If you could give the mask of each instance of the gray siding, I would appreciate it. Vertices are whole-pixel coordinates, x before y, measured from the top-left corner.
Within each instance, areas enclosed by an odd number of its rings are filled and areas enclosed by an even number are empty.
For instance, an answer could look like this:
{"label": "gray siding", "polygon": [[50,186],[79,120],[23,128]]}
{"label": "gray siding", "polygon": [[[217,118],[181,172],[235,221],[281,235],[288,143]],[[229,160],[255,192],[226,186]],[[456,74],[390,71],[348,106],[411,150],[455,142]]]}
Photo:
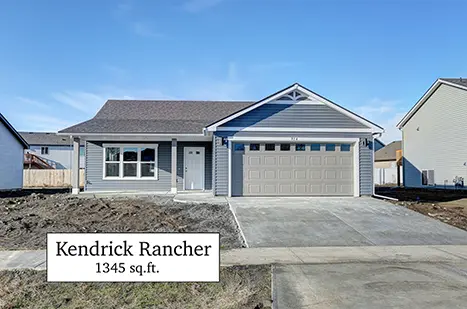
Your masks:
{"label": "gray siding", "polygon": [[[354,133],[350,132],[346,133],[307,133],[267,132],[254,132],[254,136],[258,137],[265,136],[290,137],[292,135],[296,137],[321,138],[360,138],[360,140],[368,139],[370,143],[367,147],[361,143],[359,147],[360,169],[360,195],[373,195],[373,136],[369,133]],[[228,195],[228,150],[227,145],[221,145],[222,137],[237,136],[251,136],[251,132],[229,132],[216,132],[214,139],[214,180],[215,184],[213,189],[215,195]],[[236,187],[232,187],[233,193],[241,190]],[[232,171],[234,175],[238,175],[242,173],[241,171]],[[234,180],[233,185],[238,184],[238,176]],[[235,157],[233,160],[237,160]]]}
{"label": "gray siding", "polygon": [[[130,191],[134,190],[143,191],[169,191],[171,188],[171,142],[157,142],[158,146],[158,167],[159,171],[157,180],[103,180],[103,142],[86,142],[86,166],[85,175],[86,179],[85,190],[90,191]],[[205,190],[212,190],[212,153],[210,143],[188,142],[179,142],[177,152],[177,189],[183,190],[183,147],[190,146],[197,147],[195,146],[205,147]],[[117,142],[123,144],[139,144],[132,142]],[[113,143],[105,141],[106,144]],[[148,145],[148,142],[143,143]]]}
{"label": "gray siding", "polygon": [[457,176],[464,177],[467,185],[467,140],[465,136],[467,129],[467,91],[447,85],[441,85],[407,123],[402,129],[403,135],[403,169],[404,185],[408,187],[423,187],[421,176],[422,170],[434,170],[434,178],[436,186],[440,188],[449,188],[453,186],[453,179]]}
{"label": "gray siding", "polygon": [[0,157],[0,190],[21,189],[23,185],[23,146],[13,134],[8,129],[1,121],[0,124],[0,150],[1,148]]}
{"label": "gray siding", "polygon": [[[228,136],[228,134],[224,134],[220,135],[215,135],[213,138],[213,144],[214,154],[213,163],[214,161],[213,180],[214,184],[213,191],[215,195],[228,195],[228,150],[227,145],[222,145],[222,136]],[[228,132],[223,132],[224,133]]]}
{"label": "gray siding", "polygon": [[257,127],[312,128],[368,128],[361,123],[324,104],[299,104],[266,104],[230,121],[222,126],[225,127],[248,127],[246,126]]}

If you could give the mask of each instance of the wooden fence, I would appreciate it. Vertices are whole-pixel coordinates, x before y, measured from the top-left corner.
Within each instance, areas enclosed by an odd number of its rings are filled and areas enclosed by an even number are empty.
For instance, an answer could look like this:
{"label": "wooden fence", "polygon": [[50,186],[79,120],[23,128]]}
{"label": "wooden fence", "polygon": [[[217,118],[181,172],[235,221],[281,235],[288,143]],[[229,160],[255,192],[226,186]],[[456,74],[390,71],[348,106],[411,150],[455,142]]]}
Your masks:
{"label": "wooden fence", "polygon": [[[62,188],[71,187],[71,169],[63,169],[59,170],[55,169],[24,169],[23,172],[23,188]],[[80,169],[80,187],[84,187],[84,169]]]}

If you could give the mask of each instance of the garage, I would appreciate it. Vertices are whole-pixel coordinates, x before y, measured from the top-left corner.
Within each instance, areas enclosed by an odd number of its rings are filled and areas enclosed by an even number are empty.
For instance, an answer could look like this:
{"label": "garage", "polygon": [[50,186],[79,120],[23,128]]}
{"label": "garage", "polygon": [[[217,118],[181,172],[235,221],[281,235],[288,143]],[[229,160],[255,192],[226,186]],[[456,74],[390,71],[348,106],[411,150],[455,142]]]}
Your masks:
{"label": "garage", "polygon": [[242,171],[236,174],[242,175],[242,195],[249,196],[352,196],[354,192],[354,149],[353,144],[341,143],[258,143],[234,143],[234,159],[237,164],[237,169],[242,164]]}

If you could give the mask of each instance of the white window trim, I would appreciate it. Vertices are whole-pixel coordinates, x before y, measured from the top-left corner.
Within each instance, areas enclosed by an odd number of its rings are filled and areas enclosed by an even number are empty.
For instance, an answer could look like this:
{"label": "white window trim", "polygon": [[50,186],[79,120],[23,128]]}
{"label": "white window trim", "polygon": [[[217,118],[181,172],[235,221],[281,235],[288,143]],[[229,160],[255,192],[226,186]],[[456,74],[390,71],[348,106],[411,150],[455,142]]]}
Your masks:
{"label": "white window trim", "polygon": [[[158,166],[158,144],[103,144],[102,148],[103,150],[103,180],[128,180],[132,181],[151,180],[158,180],[158,175],[159,171]],[[123,168],[124,164],[123,157],[123,148],[138,148],[137,161],[127,161],[126,163],[137,163],[137,177],[123,177]],[[155,162],[141,162],[141,148],[155,148]],[[141,163],[154,163],[154,177],[141,177]],[[106,161],[106,148],[120,148],[120,156],[119,161]],[[106,163],[119,163],[119,177],[111,176],[106,176]]]}

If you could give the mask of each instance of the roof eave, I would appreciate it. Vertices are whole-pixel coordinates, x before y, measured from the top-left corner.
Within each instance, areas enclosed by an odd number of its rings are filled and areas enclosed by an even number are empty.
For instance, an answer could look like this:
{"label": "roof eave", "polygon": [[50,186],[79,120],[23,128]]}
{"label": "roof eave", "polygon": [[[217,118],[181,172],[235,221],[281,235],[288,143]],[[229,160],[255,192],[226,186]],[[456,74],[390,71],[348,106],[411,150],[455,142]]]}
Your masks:
{"label": "roof eave", "polygon": [[402,129],[405,125],[413,116],[423,105],[439,87],[440,85],[444,84],[461,89],[466,90],[467,90],[467,87],[454,83],[438,78],[432,85],[417,102],[409,111],[399,122],[396,126],[398,129]]}

